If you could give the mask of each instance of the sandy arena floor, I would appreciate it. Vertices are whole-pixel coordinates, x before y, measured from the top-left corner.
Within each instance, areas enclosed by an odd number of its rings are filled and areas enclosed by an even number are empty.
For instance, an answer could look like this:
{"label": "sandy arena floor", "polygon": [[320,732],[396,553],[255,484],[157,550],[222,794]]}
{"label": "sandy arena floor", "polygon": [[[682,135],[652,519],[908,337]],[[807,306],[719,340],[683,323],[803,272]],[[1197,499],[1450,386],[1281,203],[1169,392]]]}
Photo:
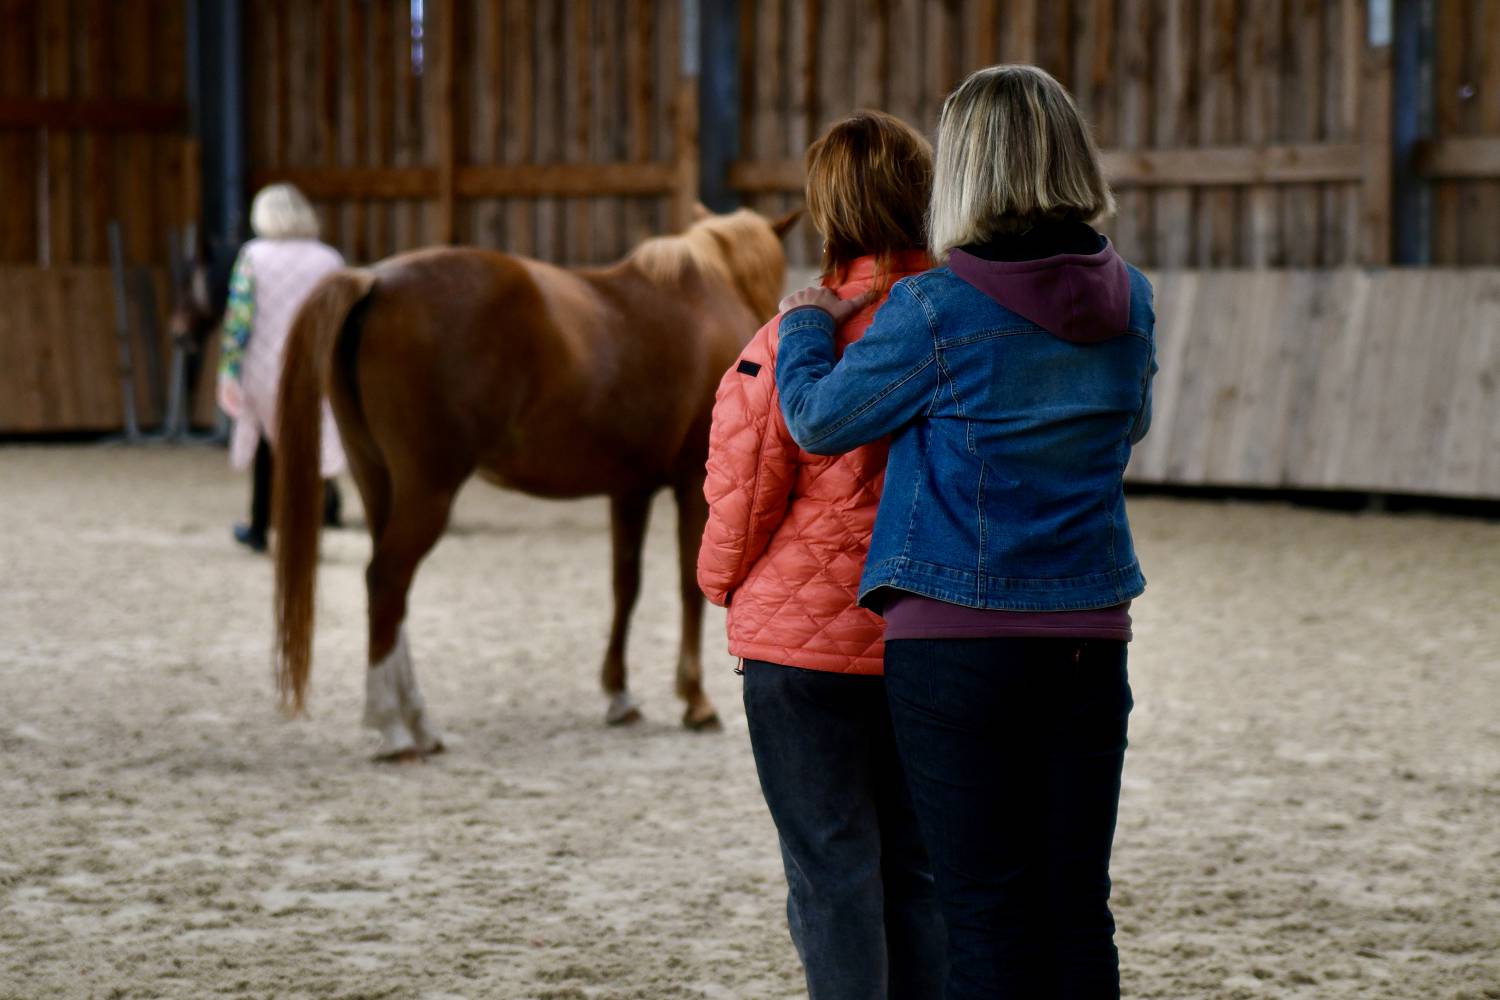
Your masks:
{"label": "sandy arena floor", "polygon": [[[246,491],[218,451],[0,448],[0,940],[0,997],[779,998],[801,996],[800,972],[785,932],[779,859],[755,779],[720,615],[709,616],[708,686],[727,723],[716,736],[682,732],[670,681],[676,628],[669,505],[658,507],[631,655],[647,722],[625,731],[605,728],[596,677],[608,616],[604,503],[543,503],[474,485],[462,497],[453,528],[418,578],[410,632],[427,697],[449,733],[451,752],[424,765],[376,766],[366,760],[373,737],[360,729],[364,533],[348,529],[325,536],[312,722],[286,723],[274,713],[269,672],[269,565],[228,540]],[[1151,591],[1138,605],[1132,668],[1137,701],[1116,852],[1118,934],[1128,996],[1175,998],[1500,998],[1500,524],[1422,516],[1343,515],[1287,507],[1146,499],[1131,504]]]}

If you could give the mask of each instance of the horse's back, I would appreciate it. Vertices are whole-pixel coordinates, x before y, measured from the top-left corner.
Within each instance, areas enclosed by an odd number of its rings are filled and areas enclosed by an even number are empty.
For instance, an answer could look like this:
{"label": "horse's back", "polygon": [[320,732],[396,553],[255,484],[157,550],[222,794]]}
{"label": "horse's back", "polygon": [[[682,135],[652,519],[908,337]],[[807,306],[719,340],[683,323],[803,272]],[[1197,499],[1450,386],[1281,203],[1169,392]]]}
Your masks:
{"label": "horse's back", "polygon": [[729,305],[715,309],[711,289],[665,290],[625,266],[581,273],[489,250],[442,247],[399,255],[375,267],[376,283],[362,322],[358,385],[377,410],[369,421],[392,435],[430,437],[441,461],[469,463],[499,483],[542,495],[581,495],[670,482],[686,467],[701,467],[714,386],[754,326]]}

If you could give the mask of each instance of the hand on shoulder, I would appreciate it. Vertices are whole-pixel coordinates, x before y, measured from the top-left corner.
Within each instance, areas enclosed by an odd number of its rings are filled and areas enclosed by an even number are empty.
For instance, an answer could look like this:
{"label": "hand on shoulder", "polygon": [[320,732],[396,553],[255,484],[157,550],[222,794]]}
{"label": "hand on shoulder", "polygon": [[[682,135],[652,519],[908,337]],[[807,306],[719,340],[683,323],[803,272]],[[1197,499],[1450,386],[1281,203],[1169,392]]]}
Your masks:
{"label": "hand on shoulder", "polygon": [[868,291],[850,299],[841,299],[833,292],[821,286],[814,285],[797,291],[784,298],[779,305],[780,312],[784,314],[796,308],[809,306],[821,309],[829,314],[836,325],[842,323],[861,309],[879,297],[874,291]]}

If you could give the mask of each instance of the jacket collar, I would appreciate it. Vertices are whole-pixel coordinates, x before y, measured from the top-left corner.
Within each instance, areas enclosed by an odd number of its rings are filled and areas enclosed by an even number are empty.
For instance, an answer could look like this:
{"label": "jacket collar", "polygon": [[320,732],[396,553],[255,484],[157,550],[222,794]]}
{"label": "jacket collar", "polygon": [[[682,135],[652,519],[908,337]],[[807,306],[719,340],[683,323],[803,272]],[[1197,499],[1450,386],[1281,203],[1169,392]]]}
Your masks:
{"label": "jacket collar", "polygon": [[[891,262],[891,280],[895,280],[931,269],[933,265],[931,259],[925,250],[906,250],[893,255]],[[859,284],[872,285],[876,274],[876,255],[866,255],[855,259],[845,268],[842,281],[835,285],[825,282],[830,287],[842,287]]]}

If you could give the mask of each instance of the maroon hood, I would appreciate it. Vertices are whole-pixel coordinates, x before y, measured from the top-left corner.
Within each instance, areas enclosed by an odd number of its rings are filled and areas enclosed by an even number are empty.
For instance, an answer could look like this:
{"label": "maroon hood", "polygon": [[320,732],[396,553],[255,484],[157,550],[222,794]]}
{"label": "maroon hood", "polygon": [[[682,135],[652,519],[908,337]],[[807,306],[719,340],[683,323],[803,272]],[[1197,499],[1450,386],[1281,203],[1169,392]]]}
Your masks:
{"label": "maroon hood", "polygon": [[1058,338],[1076,343],[1097,343],[1126,333],[1129,319],[1130,281],[1126,265],[1107,240],[1102,250],[1093,254],[1063,254],[1026,261],[990,261],[956,248],[950,251],[949,265],[954,274],[1006,308],[1032,322]]}

